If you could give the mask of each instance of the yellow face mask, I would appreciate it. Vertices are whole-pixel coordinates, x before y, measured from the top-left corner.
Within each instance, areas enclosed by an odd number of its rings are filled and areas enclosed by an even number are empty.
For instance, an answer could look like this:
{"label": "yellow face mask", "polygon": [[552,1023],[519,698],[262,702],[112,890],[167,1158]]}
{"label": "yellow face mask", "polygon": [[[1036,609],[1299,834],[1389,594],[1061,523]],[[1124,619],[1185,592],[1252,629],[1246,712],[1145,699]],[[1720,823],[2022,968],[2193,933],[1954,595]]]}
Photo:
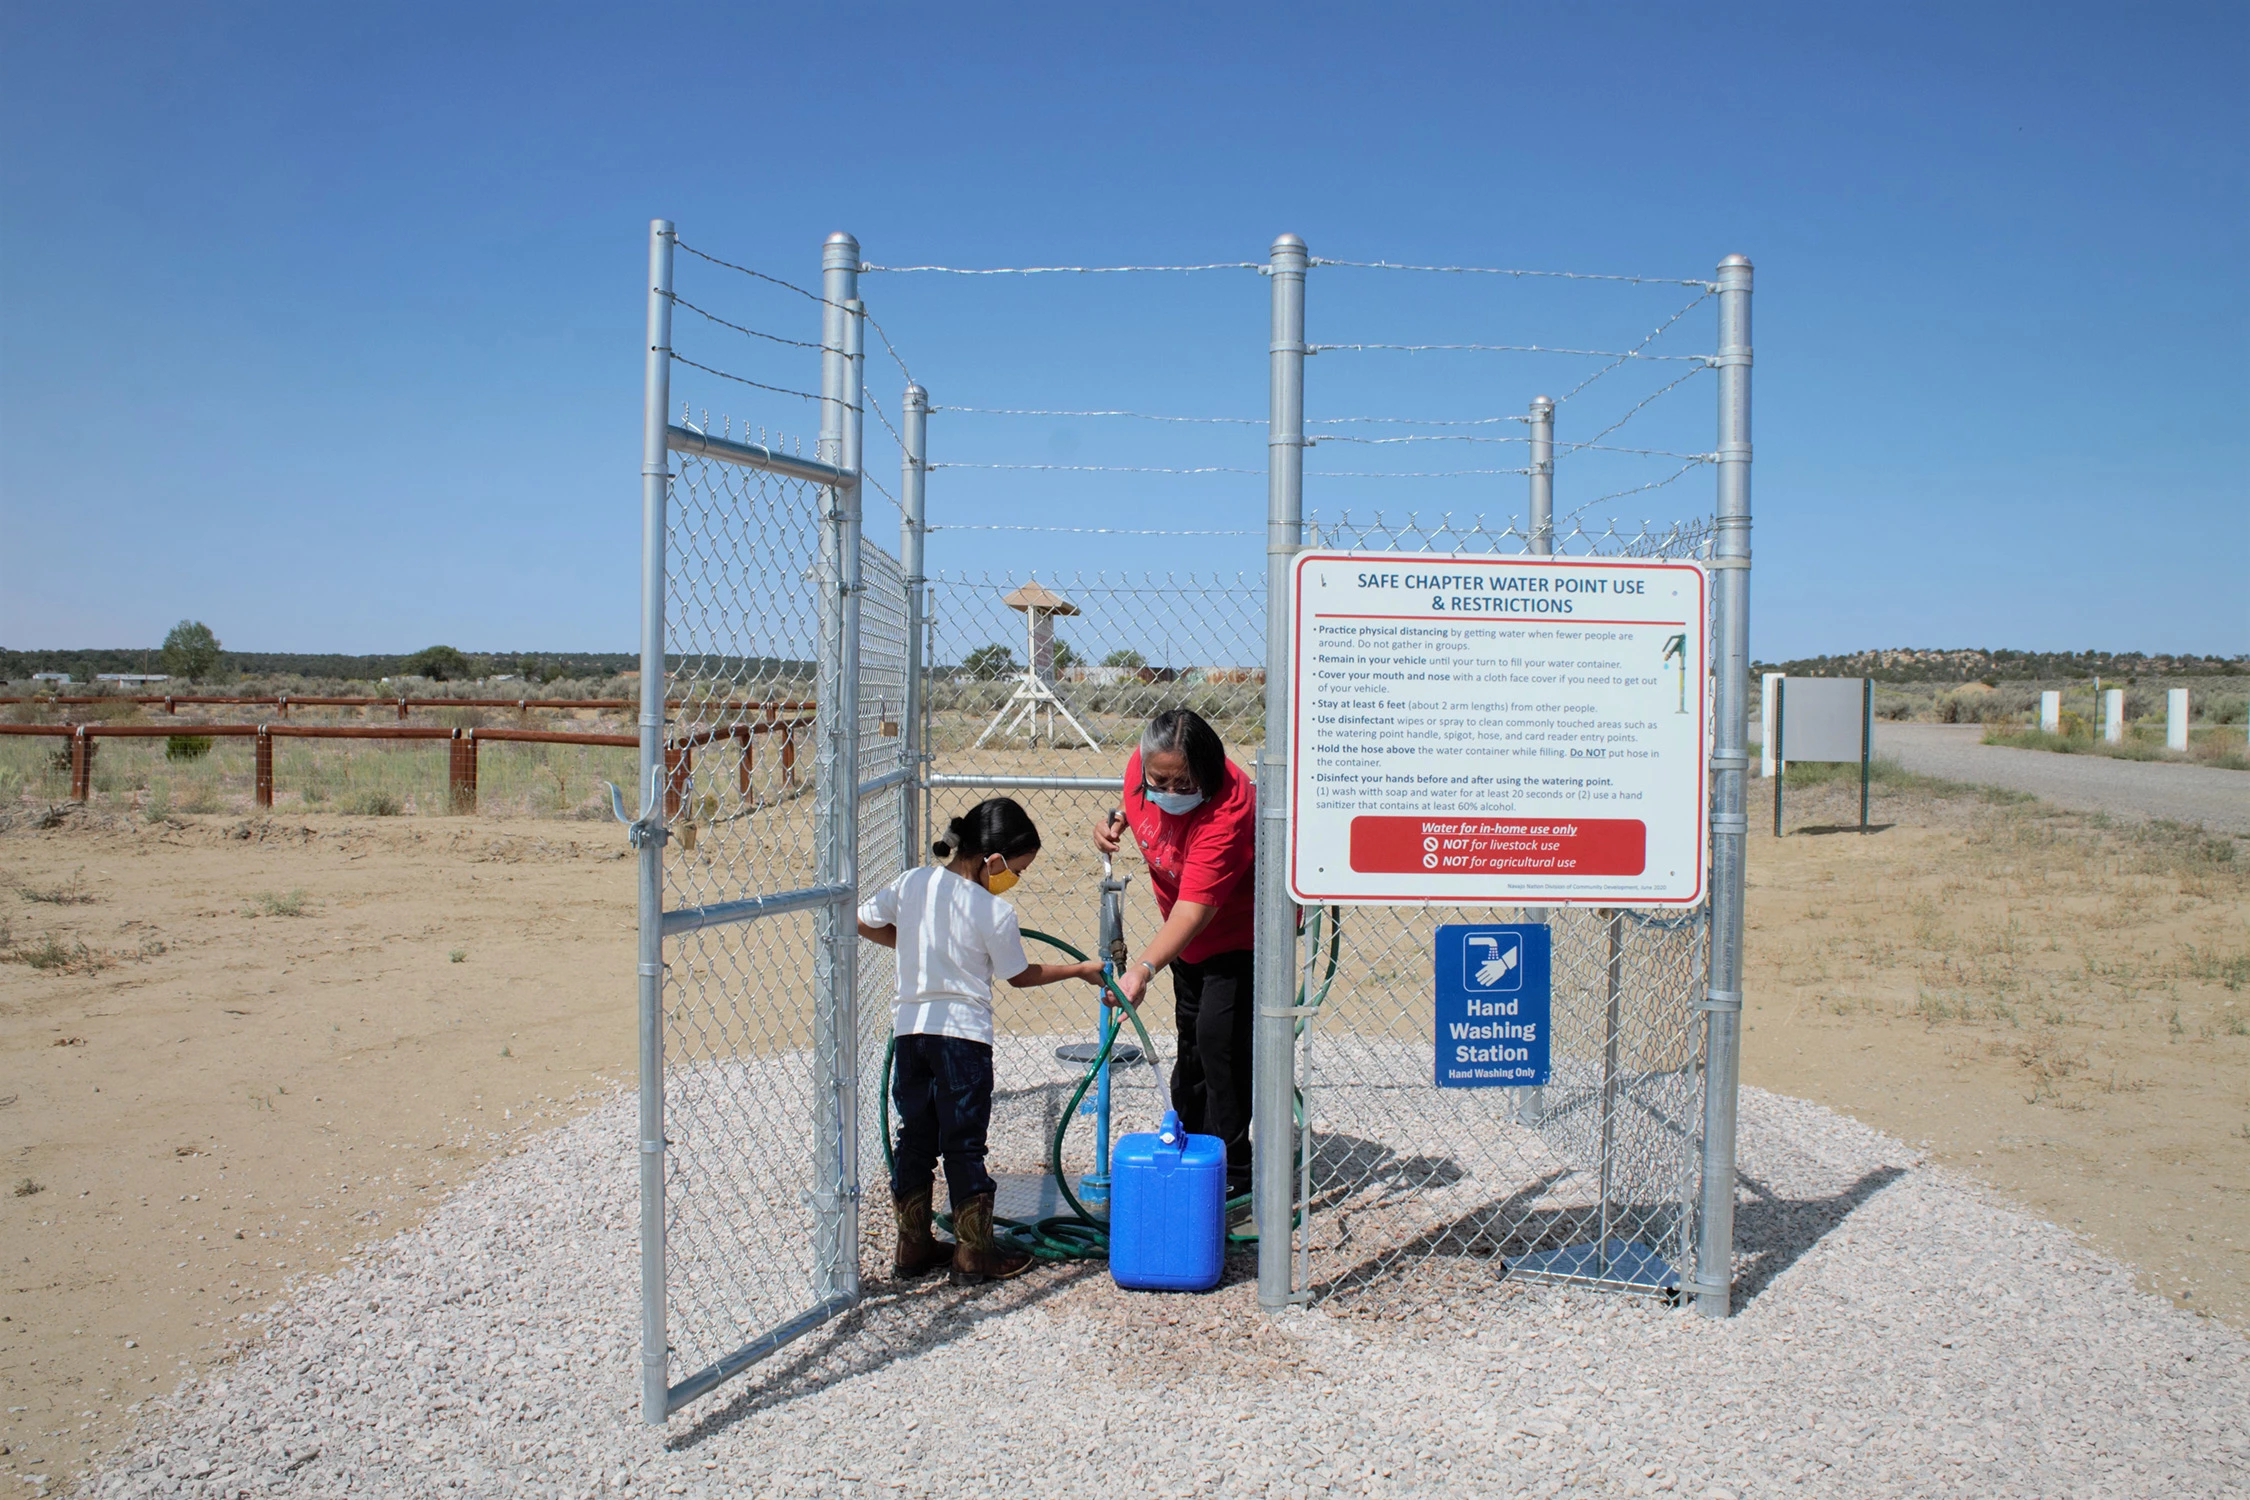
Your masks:
{"label": "yellow face mask", "polygon": [[1000,895],[1014,887],[1020,879],[1018,873],[1007,867],[1004,860],[996,871],[989,869],[984,872],[984,881],[986,888],[991,894]]}

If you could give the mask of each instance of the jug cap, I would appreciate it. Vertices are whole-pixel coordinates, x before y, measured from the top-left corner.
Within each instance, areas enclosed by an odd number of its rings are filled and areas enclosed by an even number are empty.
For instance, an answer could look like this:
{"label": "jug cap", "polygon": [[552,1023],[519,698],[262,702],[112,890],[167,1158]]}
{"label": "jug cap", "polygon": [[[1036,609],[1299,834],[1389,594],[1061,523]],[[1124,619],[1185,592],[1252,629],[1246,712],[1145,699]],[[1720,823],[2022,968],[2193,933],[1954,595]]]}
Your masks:
{"label": "jug cap", "polygon": [[1176,1110],[1166,1110],[1160,1123],[1158,1133],[1159,1139],[1165,1146],[1178,1148],[1184,1145],[1186,1133]]}

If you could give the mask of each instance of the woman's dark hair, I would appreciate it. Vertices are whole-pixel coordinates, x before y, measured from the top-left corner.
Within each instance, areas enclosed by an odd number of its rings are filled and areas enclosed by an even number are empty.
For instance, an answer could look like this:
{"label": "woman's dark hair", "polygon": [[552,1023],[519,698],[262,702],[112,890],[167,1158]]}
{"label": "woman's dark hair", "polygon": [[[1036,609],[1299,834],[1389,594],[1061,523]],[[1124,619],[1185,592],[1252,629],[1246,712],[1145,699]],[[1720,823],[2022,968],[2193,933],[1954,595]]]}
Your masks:
{"label": "woman's dark hair", "polygon": [[1041,849],[1040,833],[1024,809],[1013,798],[999,797],[980,802],[963,815],[950,820],[945,836],[932,844],[933,854],[947,860],[963,856],[982,858],[994,854],[1010,860]]}
{"label": "woman's dark hair", "polygon": [[1209,798],[1223,793],[1226,785],[1226,761],[1223,743],[1205,719],[1189,708],[1170,708],[1153,715],[1139,741],[1144,781],[1150,759],[1156,754],[1174,752],[1182,753],[1197,791]]}

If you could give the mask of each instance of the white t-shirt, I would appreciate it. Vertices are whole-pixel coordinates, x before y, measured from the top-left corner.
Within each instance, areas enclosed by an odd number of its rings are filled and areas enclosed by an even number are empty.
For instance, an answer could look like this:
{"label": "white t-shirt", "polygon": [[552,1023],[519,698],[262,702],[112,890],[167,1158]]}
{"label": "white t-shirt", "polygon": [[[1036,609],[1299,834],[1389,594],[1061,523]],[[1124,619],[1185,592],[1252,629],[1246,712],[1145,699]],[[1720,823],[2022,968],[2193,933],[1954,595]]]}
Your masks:
{"label": "white t-shirt", "polygon": [[976,883],[937,866],[924,866],[904,873],[858,907],[859,920],[871,926],[895,926],[899,995],[894,1012],[895,1035],[923,1034],[957,1037],[990,1044],[993,1040],[992,986],[995,979],[1010,979],[1028,967],[1015,908]]}

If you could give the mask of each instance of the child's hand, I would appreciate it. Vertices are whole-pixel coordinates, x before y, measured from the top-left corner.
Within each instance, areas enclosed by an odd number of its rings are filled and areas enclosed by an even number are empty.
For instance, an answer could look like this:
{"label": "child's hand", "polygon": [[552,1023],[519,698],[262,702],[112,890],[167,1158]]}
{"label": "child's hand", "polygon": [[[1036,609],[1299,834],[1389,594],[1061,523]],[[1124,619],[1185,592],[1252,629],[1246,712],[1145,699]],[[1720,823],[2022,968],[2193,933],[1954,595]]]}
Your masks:
{"label": "child's hand", "polygon": [[1100,961],[1086,961],[1076,966],[1073,977],[1098,986],[1102,983],[1104,967]]}

